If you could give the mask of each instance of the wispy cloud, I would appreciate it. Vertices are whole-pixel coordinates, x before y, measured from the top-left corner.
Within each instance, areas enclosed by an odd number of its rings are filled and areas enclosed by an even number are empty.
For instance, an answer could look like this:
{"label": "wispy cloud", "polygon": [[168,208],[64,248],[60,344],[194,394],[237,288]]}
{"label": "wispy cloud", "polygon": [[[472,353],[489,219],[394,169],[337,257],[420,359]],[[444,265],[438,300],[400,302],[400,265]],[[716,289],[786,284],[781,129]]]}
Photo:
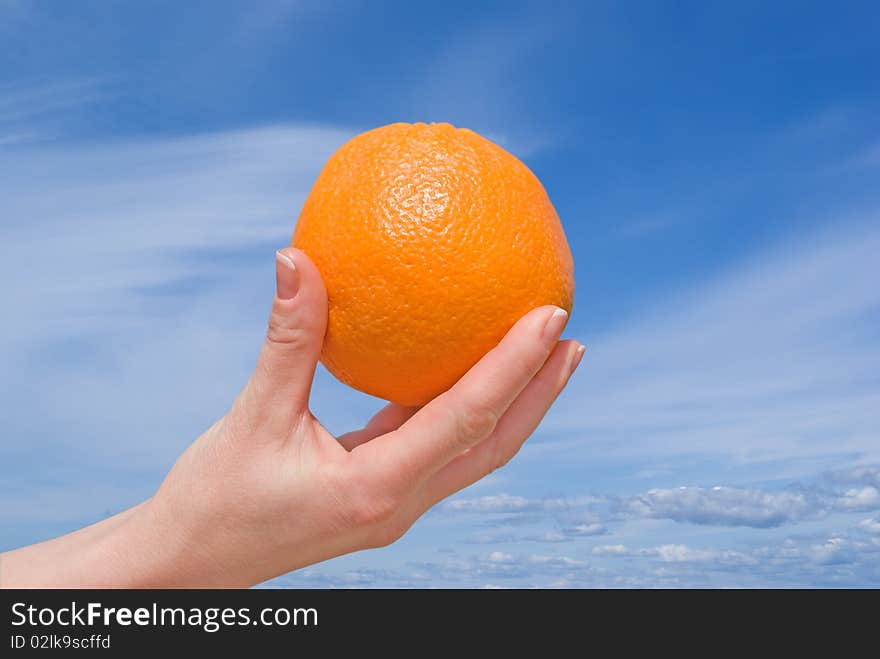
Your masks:
{"label": "wispy cloud", "polygon": [[[7,239],[0,248],[0,271],[5,281],[17,283],[2,290],[8,307],[16,310],[0,331],[4,348],[14,354],[45,349],[50,341],[137,329],[148,316],[150,300],[197,280],[203,283],[202,292],[221,286],[236,287],[232,271],[241,266],[250,249],[288,243],[297,212],[323,159],[345,138],[338,130],[315,128],[277,128],[200,137],[50,149],[18,149],[3,161],[0,203]],[[64,317],[63,325],[51,320]]]}
{"label": "wispy cloud", "polygon": [[826,478],[834,483],[871,485],[876,488],[880,488],[880,466],[872,465],[861,466],[834,470],[827,473]]}
{"label": "wispy cloud", "polygon": [[0,147],[7,151],[10,146],[24,142],[36,141],[54,135],[62,121],[65,114],[76,108],[97,102],[109,94],[109,86],[107,80],[89,79],[73,79],[29,84],[20,83],[0,85]]}
{"label": "wispy cloud", "polygon": [[[488,516],[498,518],[497,522],[492,524],[493,528],[480,530],[467,537],[468,543],[483,544],[509,543],[522,541],[545,543],[569,542],[577,538],[604,534],[608,530],[600,517],[586,508],[609,502],[606,497],[588,495],[577,497],[553,497],[534,499],[502,493],[473,498],[455,498],[441,505],[440,510],[450,515],[463,516]],[[519,527],[543,523],[552,520],[552,528],[522,531]]]}
{"label": "wispy cloud", "polygon": [[[0,508],[18,510],[10,495],[23,487],[57,519],[67,519],[63,487],[76,488],[84,479],[118,481],[127,474],[129,493],[143,492],[145,482],[154,484],[177,454],[226,408],[249,373],[261,340],[273,286],[273,251],[289,242],[298,210],[324,160],[349,135],[332,127],[286,126],[198,136],[88,144],[13,145],[0,166],[0,213],[5,238],[0,247],[1,298],[8,312],[0,329],[0,389],[4,394],[4,441],[0,443]],[[376,403],[340,386],[331,396],[349,401],[329,419],[337,431],[353,427]],[[111,501],[84,500],[80,517],[87,520],[129,498],[116,491]],[[322,372],[317,386],[316,411],[337,403],[322,394],[330,379]]]}
{"label": "wispy cloud", "polygon": [[880,306],[876,254],[880,248],[880,225],[874,212],[862,218],[833,226],[800,241],[758,255],[711,282],[696,285],[696,290],[657,302],[655,310],[590,342],[587,364],[544,427],[544,436],[557,438],[528,445],[523,460],[538,459],[595,460],[593,456],[641,458],[656,462],[660,457],[687,454],[750,462],[817,457],[872,461],[880,458],[877,430],[880,425],[880,398],[875,377],[880,368],[880,349],[872,332]]}
{"label": "wispy cloud", "polygon": [[101,97],[101,86],[97,80],[70,80],[29,86],[7,84],[0,86],[0,123],[34,119],[46,114],[60,111],[70,107],[94,101]]}
{"label": "wispy cloud", "polygon": [[453,36],[419,76],[422,83],[409,88],[409,97],[401,100],[402,105],[410,109],[414,117],[431,121],[446,121],[477,130],[522,158],[532,155],[559,139],[560,125],[549,128],[534,122],[524,123],[523,111],[528,104],[524,102],[517,72],[524,62],[549,45],[568,27],[558,14],[552,17],[543,11],[519,12],[513,10],[508,12],[505,20],[493,20],[469,28]]}
{"label": "wispy cloud", "polygon": [[880,534],[880,517],[875,517],[862,520],[858,525],[859,528],[869,533],[874,534]]}

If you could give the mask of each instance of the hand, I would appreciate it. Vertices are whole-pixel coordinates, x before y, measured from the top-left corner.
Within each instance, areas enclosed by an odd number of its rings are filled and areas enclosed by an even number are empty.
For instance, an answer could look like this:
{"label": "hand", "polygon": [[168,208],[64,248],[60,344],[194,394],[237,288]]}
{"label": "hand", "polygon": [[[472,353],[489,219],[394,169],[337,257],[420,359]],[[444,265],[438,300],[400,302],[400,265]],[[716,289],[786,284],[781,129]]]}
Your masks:
{"label": "hand", "polygon": [[420,409],[388,404],[363,429],[335,438],[309,413],[309,394],[326,327],[327,309],[326,291],[316,268],[304,253],[290,247],[276,254],[276,293],[267,335],[254,372],[227,414],[193,443],[176,463],[155,495],[139,506],[72,535],[5,554],[0,577],[8,585],[179,587],[184,586],[249,586],[298,568],[349,552],[394,543],[429,507],[507,463],[537,426],[579,363],[584,348],[574,341],[558,341],[568,315],[550,305],[533,310],[516,323],[503,340],[448,391]]}

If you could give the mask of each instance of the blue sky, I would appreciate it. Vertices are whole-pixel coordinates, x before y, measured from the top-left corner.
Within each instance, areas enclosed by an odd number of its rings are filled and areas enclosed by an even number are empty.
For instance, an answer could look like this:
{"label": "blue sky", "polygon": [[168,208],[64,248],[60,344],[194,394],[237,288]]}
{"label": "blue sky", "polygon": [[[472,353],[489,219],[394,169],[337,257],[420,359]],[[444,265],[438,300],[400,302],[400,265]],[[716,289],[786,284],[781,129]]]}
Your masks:
{"label": "blue sky", "polygon": [[[0,0],[0,299],[6,312],[0,330],[0,550],[51,537],[121,510],[149,495],[182,449],[226,409],[249,373],[261,341],[273,284],[274,249],[287,244],[302,202],[325,159],[353,133],[394,121],[447,121],[488,135],[520,157],[540,176],[561,216],[576,259],[577,295],[568,334],[588,344],[585,361],[562,399],[512,464],[430,512],[393,547],[343,557],[269,582],[271,586],[869,586],[880,587],[880,252],[879,10],[870,2],[606,3],[385,3],[371,2],[61,3]],[[361,423],[381,403],[348,389],[321,371],[312,407],[331,430],[342,432]]]}

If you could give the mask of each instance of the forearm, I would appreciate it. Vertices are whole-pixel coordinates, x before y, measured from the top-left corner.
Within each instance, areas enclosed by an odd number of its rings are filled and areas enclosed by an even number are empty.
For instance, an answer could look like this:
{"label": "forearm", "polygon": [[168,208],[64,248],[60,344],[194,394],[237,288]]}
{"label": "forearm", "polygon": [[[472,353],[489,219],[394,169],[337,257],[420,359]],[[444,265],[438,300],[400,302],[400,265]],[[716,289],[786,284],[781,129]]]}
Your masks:
{"label": "forearm", "polygon": [[239,580],[243,574],[227,574],[222,558],[210,553],[213,546],[208,537],[202,537],[206,542],[197,542],[197,534],[153,498],[108,519],[60,537],[0,554],[0,588],[153,588],[239,586],[253,585]]}
{"label": "forearm", "polygon": [[153,498],[101,522],[60,537],[0,554],[0,588],[140,588],[209,587],[221,585],[252,585],[247,583],[236,583],[205,551],[206,545],[197,544],[194,537],[178,521],[159,511]]}
{"label": "forearm", "polygon": [[145,506],[145,502],[104,520],[60,537],[0,554],[0,587],[6,588],[25,587],[93,587],[109,586],[120,574],[124,557],[119,555],[118,542],[125,534],[127,524]]}

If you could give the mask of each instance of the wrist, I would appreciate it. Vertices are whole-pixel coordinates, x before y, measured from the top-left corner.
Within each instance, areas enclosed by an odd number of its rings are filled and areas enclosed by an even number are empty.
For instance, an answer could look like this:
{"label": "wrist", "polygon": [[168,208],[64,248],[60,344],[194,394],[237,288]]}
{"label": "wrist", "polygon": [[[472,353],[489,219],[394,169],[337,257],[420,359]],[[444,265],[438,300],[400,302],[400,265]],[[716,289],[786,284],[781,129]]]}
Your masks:
{"label": "wrist", "polygon": [[105,540],[101,552],[113,567],[113,579],[121,588],[188,588],[248,585],[231,583],[226,577],[230,572],[222,556],[223,541],[220,537],[220,523],[211,528],[212,516],[203,510],[179,510],[161,489],[153,498],[146,502],[123,524],[118,526]]}

